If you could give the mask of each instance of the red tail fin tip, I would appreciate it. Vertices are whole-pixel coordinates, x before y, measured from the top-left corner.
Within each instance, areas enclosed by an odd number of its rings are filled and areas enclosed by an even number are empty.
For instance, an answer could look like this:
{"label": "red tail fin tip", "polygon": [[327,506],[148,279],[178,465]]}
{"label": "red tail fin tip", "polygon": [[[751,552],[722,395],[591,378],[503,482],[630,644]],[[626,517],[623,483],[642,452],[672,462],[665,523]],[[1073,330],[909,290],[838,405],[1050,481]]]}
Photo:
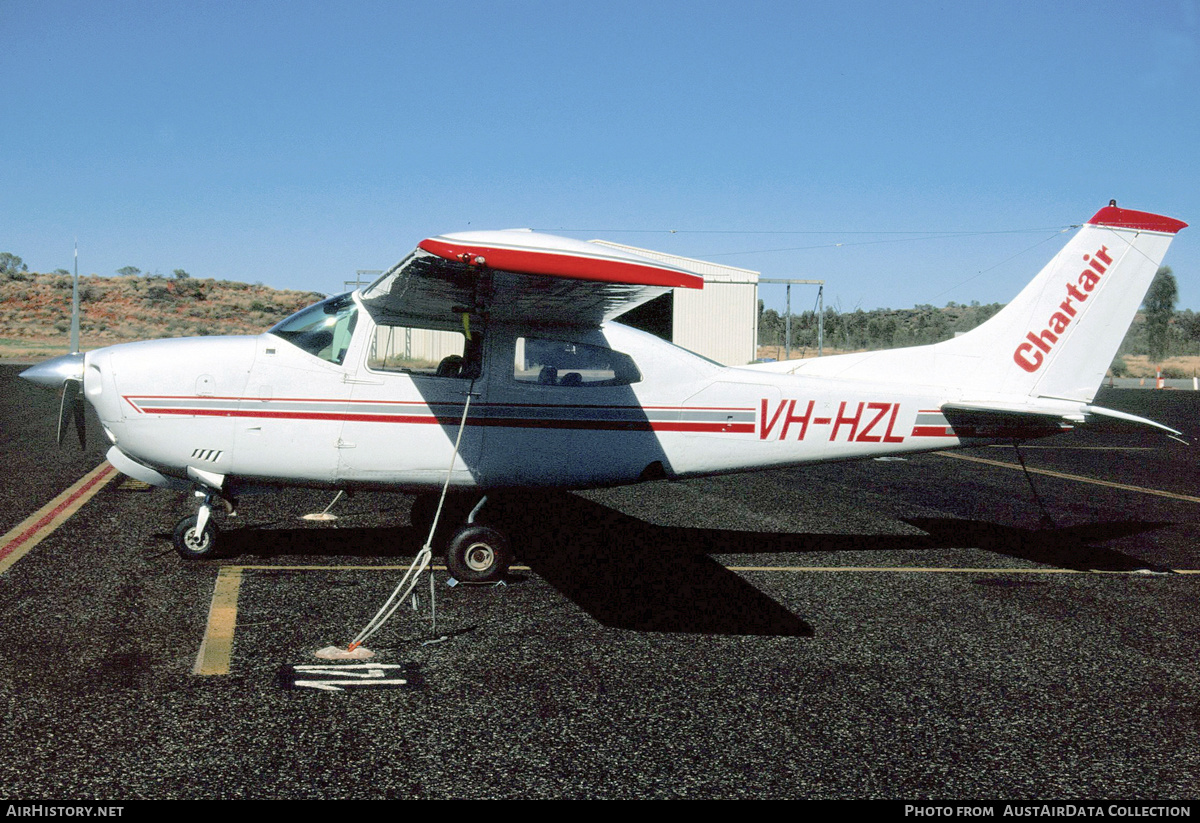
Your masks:
{"label": "red tail fin tip", "polygon": [[1115,206],[1108,206],[1101,209],[1087,222],[1093,225],[1115,228],[1153,231],[1174,234],[1189,224],[1176,219],[1151,213],[1119,208]]}

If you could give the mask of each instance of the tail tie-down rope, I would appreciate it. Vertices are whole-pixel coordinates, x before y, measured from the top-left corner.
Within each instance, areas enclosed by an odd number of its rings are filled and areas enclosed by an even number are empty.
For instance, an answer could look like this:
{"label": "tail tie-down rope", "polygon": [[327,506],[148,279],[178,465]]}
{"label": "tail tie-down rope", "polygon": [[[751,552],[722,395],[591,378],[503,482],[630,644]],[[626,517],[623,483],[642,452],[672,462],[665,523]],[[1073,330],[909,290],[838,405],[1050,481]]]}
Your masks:
{"label": "tail tie-down rope", "polygon": [[[314,653],[316,657],[328,659],[364,659],[373,657],[375,653],[361,645],[385,624],[396,610],[414,590],[422,573],[429,569],[432,558],[432,545],[456,463],[473,393],[475,382],[473,377],[468,391],[446,478],[426,541],[391,595],[374,616],[354,638],[345,650],[331,645]],[[434,578],[431,570],[429,575],[431,631],[436,632],[436,611]]]}

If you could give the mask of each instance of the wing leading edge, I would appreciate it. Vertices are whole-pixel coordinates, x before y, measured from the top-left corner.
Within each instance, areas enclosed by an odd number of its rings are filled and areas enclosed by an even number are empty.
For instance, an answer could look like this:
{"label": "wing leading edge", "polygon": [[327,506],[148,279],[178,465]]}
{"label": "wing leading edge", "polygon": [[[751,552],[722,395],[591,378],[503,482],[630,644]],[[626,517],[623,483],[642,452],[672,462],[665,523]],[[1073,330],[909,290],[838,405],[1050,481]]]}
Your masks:
{"label": "wing leading edge", "polygon": [[452,328],[460,325],[463,312],[486,317],[490,320],[538,326],[595,327],[673,288],[703,288],[702,276],[630,253],[577,240],[527,231],[489,231],[445,235],[423,240],[415,251],[363,291],[363,302],[378,322],[422,324]]}

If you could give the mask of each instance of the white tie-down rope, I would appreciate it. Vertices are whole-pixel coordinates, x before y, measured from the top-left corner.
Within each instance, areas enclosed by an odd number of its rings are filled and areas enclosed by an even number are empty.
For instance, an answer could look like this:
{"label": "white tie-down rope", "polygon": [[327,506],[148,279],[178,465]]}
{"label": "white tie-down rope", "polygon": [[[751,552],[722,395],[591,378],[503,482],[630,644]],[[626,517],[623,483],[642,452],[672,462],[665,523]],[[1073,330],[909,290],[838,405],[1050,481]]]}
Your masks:
{"label": "white tie-down rope", "polygon": [[[414,589],[422,573],[429,567],[432,556],[432,545],[434,537],[451,480],[466,422],[474,386],[474,378],[468,391],[447,475],[429,533],[424,544],[400,582],[386,602],[349,645],[347,651],[352,652],[359,647],[386,622]],[[431,620],[436,631],[436,608],[434,598],[434,579],[430,572],[430,586]]]}

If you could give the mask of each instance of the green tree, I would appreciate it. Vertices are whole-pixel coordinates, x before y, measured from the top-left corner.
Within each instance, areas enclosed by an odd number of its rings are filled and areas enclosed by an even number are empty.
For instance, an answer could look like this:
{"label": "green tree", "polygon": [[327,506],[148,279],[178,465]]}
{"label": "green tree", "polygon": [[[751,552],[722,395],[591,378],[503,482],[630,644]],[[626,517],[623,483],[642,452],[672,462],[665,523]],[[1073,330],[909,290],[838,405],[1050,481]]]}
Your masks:
{"label": "green tree", "polygon": [[1174,314],[1174,309],[1178,294],[1177,284],[1170,267],[1164,266],[1158,270],[1143,303],[1146,321],[1147,342],[1149,358],[1154,363],[1161,363],[1167,354],[1170,341],[1170,324]]}
{"label": "green tree", "polygon": [[778,312],[772,309],[760,310],[759,321],[759,344],[764,346],[771,345],[779,345],[783,343],[784,329],[783,321]]}
{"label": "green tree", "polygon": [[0,275],[7,276],[27,272],[28,269],[21,257],[8,252],[2,252],[0,255]]}
{"label": "green tree", "polygon": [[141,270],[139,268],[132,266],[126,266],[116,270],[116,273],[121,276],[128,276],[133,277],[141,274]]}
{"label": "green tree", "polygon": [[1191,310],[1185,310],[1177,313],[1176,318],[1176,325],[1184,340],[1193,343],[1200,342],[1200,314],[1196,313]]}
{"label": "green tree", "polygon": [[184,280],[190,278],[190,274],[182,269],[176,269],[172,272],[176,280]]}

